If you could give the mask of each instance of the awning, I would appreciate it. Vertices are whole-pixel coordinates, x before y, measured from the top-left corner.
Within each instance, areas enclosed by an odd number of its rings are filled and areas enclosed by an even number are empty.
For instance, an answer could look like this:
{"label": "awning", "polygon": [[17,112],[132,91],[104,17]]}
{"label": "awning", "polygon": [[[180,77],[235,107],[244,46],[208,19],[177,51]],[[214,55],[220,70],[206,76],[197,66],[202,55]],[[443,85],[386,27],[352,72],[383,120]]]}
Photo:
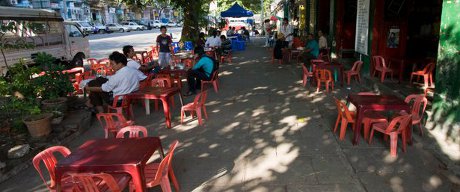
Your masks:
{"label": "awning", "polygon": [[227,10],[222,12],[221,13],[221,17],[249,17],[253,16],[253,14],[252,12],[247,10],[242,7],[237,3],[234,4],[234,5]]}

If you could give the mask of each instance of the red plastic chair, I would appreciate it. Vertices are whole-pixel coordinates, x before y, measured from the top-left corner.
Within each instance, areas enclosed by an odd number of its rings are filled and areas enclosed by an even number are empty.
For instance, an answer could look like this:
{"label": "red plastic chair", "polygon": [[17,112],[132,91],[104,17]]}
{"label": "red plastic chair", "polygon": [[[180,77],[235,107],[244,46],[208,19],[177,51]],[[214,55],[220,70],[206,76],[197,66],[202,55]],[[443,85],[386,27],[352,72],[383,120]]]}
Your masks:
{"label": "red plastic chair", "polygon": [[204,113],[206,120],[208,117],[206,110],[205,104],[207,96],[207,91],[203,91],[201,92],[195,96],[193,103],[185,104],[187,105],[182,106],[181,111],[181,123],[183,123],[183,120],[185,115],[185,111],[190,111],[193,119],[194,113],[195,112],[196,112],[198,119],[199,125],[202,125],[202,119],[201,110],[202,108]]}
{"label": "red plastic chair", "polygon": [[[172,80],[170,78],[166,77],[158,77],[150,81],[152,82],[150,83],[152,87],[172,87]],[[171,97],[170,100],[172,108],[174,108],[175,104],[174,103],[174,97]],[[155,109],[157,112],[159,105],[159,101],[157,100],[155,100]]]}
{"label": "red plastic chair", "polygon": [[416,82],[417,82],[421,79],[419,78],[422,77],[424,78],[424,86],[427,87],[433,86],[433,73],[432,75],[435,65],[434,63],[430,63],[426,66],[425,66],[423,70],[417,71],[411,73],[410,82],[411,83],[412,83],[413,77],[416,76],[417,76],[417,78]]}
{"label": "red plastic chair", "polygon": [[313,72],[309,72],[308,68],[304,65],[302,63],[303,75],[303,86],[305,87],[307,83],[308,79],[309,78],[310,78],[314,77]]}
{"label": "red plastic chair", "polygon": [[[422,121],[425,111],[428,101],[424,94],[419,95],[413,94],[406,97],[405,100],[406,103],[411,104],[412,102],[411,109],[412,120],[411,123],[413,125],[418,125],[420,131],[420,135],[423,135]],[[405,113],[400,113],[403,114]]]}
{"label": "red plastic chair", "polygon": [[157,48],[157,46],[151,46],[151,50],[150,53],[151,51],[150,57],[151,55],[151,60],[158,60],[159,56],[158,46]]}
{"label": "red plastic chair", "polygon": [[373,78],[376,74],[376,72],[379,72],[380,74],[380,81],[383,82],[387,73],[390,73],[391,75],[391,79],[393,79],[393,70],[389,68],[389,66],[387,67],[385,63],[385,59],[381,56],[373,56],[372,59],[373,63],[374,61],[374,65]]}
{"label": "red plastic chair", "polygon": [[385,139],[387,139],[387,136],[390,136],[390,152],[391,156],[397,156],[397,147],[398,135],[401,134],[402,136],[403,151],[405,152],[406,150],[406,141],[407,139],[406,130],[411,120],[412,115],[407,114],[409,115],[404,115],[393,118],[390,123],[386,122],[378,123],[372,125],[372,130],[370,134],[369,143],[370,144],[372,143],[372,139],[375,131],[381,132],[381,133],[385,134]]}
{"label": "red plastic chair", "polygon": [[[56,181],[55,176],[55,166],[58,162],[55,156],[54,157],[54,153],[59,152],[63,157],[67,157],[71,153],[69,149],[63,146],[54,146],[49,148],[48,148],[39,153],[33,158],[32,162],[35,168],[39,174],[41,178],[50,191],[55,191],[56,189],[56,184],[57,182],[61,182],[61,187],[62,191],[74,191],[74,185],[72,181],[71,177],[67,176],[67,175],[62,178],[61,181]],[[48,182],[44,177],[42,172],[40,168],[40,164],[42,161],[48,171],[50,179],[49,185]]]}
{"label": "red plastic chair", "polygon": [[329,92],[329,86],[330,84],[333,91],[334,87],[334,82],[331,71],[330,71],[326,69],[317,69],[315,72],[316,79],[317,83],[317,92],[319,92],[321,85],[322,82],[324,82],[326,87],[326,91]]}
{"label": "red plastic chair", "polygon": [[129,126],[125,127],[119,130],[116,136],[116,138],[124,138],[126,132],[127,133],[128,131],[129,135],[129,138],[137,138],[141,137],[140,135],[141,132],[143,136],[142,137],[148,137],[148,133],[146,128],[142,126],[132,125]]}
{"label": "red plastic chair", "polygon": [[338,112],[338,114],[334,128],[334,134],[337,130],[339,122],[341,125],[340,130],[339,139],[342,140],[345,138],[345,135],[348,124],[352,124],[352,129],[354,129],[353,123],[354,125],[356,118],[356,114],[355,112],[349,111],[348,107],[342,102],[336,98],[334,96],[334,100],[335,100]]}
{"label": "red plastic chair", "polygon": [[98,60],[98,64],[103,64],[109,66],[110,64],[110,60],[108,58],[105,58]]}
{"label": "red plastic chair", "polygon": [[125,188],[126,188],[130,180],[130,176],[123,174],[112,175],[105,173],[71,173],[71,175],[73,182],[78,184],[75,191],[80,192],[103,192],[107,191],[114,192],[121,192]]}
{"label": "red plastic chair", "polygon": [[[163,192],[171,192],[170,179],[173,183],[176,191],[179,191],[179,185],[175,177],[172,167],[172,159],[176,148],[179,142],[175,139],[170,146],[169,151],[165,158],[164,157],[160,163],[155,163],[147,164],[144,170],[145,177],[147,188],[152,188],[156,186],[160,185]],[[131,181],[130,186],[130,192],[134,191],[134,187]]]}
{"label": "red plastic chair", "polygon": [[[383,115],[381,113],[377,112],[369,111],[371,112],[365,112],[362,121],[363,125],[363,129],[364,133],[363,133],[365,141],[366,140],[368,140],[369,136],[370,129],[372,124],[376,123],[387,122],[387,118]],[[358,95],[371,95],[369,96],[376,95],[376,94],[372,92],[359,92]]]}
{"label": "red plastic chair", "polygon": [[133,123],[135,122],[126,120],[124,116],[122,114],[116,113],[98,113],[96,116],[101,125],[104,129],[105,133],[105,138],[109,138],[109,133],[110,133],[115,137],[120,129],[127,126],[135,124]]}
{"label": "red plastic chair", "polygon": [[[108,108],[109,113],[114,111],[119,114],[123,114],[123,111],[126,111],[127,115],[127,118],[130,119],[134,118],[133,113],[133,112],[130,101],[128,100],[126,96],[122,95],[116,95],[114,97],[112,105],[109,105]],[[122,102],[120,106],[118,106],[118,102],[120,99],[120,97],[123,97]]]}
{"label": "red plastic chair", "polygon": [[228,50],[228,54],[226,55],[221,55],[220,62],[223,63],[224,63],[225,59],[227,59],[228,63],[232,63],[232,54],[231,50]]}
{"label": "red plastic chair", "polygon": [[344,71],[344,73],[343,78],[347,77],[347,84],[350,85],[351,77],[355,76],[358,82],[362,81],[361,80],[360,75],[360,71],[362,67],[363,63],[362,61],[356,61],[353,66],[351,70],[347,71]]}
{"label": "red plastic chair", "polygon": [[218,87],[219,89],[218,82],[218,72],[219,74],[218,70],[215,70],[212,74],[211,79],[208,81],[202,80],[201,83],[201,89],[202,91],[206,90],[204,85],[208,84],[212,84],[216,93],[218,93]]}

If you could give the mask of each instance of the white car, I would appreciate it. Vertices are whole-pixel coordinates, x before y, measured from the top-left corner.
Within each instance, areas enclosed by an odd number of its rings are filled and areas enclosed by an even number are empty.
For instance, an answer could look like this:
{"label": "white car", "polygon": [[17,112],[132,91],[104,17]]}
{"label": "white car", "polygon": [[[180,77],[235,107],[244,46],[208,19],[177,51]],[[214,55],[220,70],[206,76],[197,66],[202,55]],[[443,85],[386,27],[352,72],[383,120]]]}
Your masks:
{"label": "white car", "polygon": [[175,27],[178,25],[174,22],[168,22],[167,25],[169,27]]}
{"label": "white car", "polygon": [[138,23],[132,22],[122,22],[121,25],[122,25],[129,28],[131,30],[141,31],[141,30],[143,31],[144,30],[144,26],[140,25],[136,24]]}
{"label": "white car", "polygon": [[130,28],[124,26],[116,23],[111,23],[113,24],[108,24],[104,25],[106,26],[106,31],[109,32],[129,32],[131,31]]}
{"label": "white car", "polygon": [[160,22],[159,20],[155,20],[154,22],[153,20],[153,28],[160,28],[160,27],[165,25],[165,24]]}
{"label": "white car", "polygon": [[75,23],[84,33],[85,34],[89,34],[94,33],[95,29],[96,28],[89,23],[90,22],[84,21],[75,21]]}

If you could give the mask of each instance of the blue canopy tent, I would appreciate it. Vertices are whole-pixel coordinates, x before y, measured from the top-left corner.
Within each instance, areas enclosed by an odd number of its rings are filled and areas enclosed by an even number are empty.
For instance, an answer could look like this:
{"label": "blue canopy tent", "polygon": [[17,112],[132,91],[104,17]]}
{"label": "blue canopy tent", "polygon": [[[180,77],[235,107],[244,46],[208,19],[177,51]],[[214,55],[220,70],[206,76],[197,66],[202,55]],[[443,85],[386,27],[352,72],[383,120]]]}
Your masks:
{"label": "blue canopy tent", "polygon": [[252,17],[253,15],[252,11],[249,11],[240,6],[238,3],[235,3],[234,5],[227,10],[222,12],[221,13],[221,17]]}

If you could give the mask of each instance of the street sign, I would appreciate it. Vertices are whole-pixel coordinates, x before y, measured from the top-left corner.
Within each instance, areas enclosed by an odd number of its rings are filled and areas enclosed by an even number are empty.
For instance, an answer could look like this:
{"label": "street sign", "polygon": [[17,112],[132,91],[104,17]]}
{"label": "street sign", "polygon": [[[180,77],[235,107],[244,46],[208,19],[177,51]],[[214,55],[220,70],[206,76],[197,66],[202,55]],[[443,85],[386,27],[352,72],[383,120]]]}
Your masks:
{"label": "street sign", "polygon": [[370,0],[358,0],[357,3],[357,13],[356,28],[355,47],[355,51],[362,54],[367,55],[368,55],[368,49],[369,27],[369,14]]}

